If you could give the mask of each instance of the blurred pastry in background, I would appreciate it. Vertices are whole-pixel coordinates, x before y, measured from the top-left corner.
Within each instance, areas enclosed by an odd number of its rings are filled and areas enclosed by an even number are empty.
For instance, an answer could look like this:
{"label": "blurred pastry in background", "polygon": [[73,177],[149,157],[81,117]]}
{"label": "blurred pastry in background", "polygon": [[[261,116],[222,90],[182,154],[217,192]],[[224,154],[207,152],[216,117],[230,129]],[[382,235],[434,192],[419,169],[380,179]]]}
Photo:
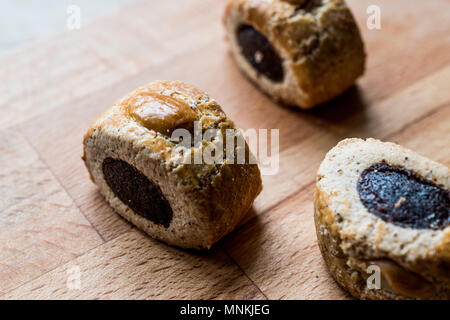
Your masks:
{"label": "blurred pastry in background", "polygon": [[365,51],[359,30],[351,13],[343,0],[230,0],[227,5],[224,20],[228,40],[232,56],[243,73],[258,87],[275,100],[288,105],[295,105],[305,110],[334,98],[353,85],[358,77],[364,73],[365,63]]}

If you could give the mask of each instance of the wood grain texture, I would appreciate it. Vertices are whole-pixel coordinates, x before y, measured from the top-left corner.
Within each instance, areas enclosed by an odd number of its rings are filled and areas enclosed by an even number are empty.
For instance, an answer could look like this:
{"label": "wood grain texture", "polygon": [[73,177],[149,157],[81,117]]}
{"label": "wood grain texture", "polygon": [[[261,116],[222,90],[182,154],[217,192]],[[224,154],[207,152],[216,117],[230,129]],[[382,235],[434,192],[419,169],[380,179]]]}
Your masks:
{"label": "wood grain texture", "polygon": [[0,207],[0,291],[7,291],[56,267],[84,253],[88,250],[103,243],[96,231],[79,211],[71,199],[64,191],[48,168],[20,134],[9,131],[2,131],[0,143],[0,169],[0,192],[1,196]]}
{"label": "wood grain texture", "polygon": [[[38,45],[27,46],[16,50],[11,54],[0,55],[0,78],[2,82],[8,82],[8,87],[0,87],[0,123],[2,127],[10,126],[43,113],[75,99],[108,86],[150,67],[159,68],[175,57],[183,56],[186,50],[203,47],[214,41],[221,26],[217,19],[221,14],[221,6],[217,6],[215,0],[196,0],[189,3],[185,10],[174,10],[174,1],[152,2],[139,4],[99,19],[98,22],[82,26],[80,30],[68,31],[42,42]],[[178,28],[179,21],[186,21],[183,31]],[[184,20],[186,14],[195,15],[196,19]],[[15,114],[8,113],[7,108],[14,108]]]}
{"label": "wood grain texture", "polygon": [[[51,297],[61,299],[174,299],[261,299],[265,298],[257,288],[243,274],[220,247],[205,255],[198,253],[185,251],[167,246],[149,238],[138,230],[133,230],[95,249],[65,265],[60,267],[6,295],[5,298],[19,299],[24,298],[43,299]],[[80,266],[80,289],[66,284],[72,279],[68,277],[68,270],[75,266]]]}
{"label": "wood grain texture", "polygon": [[[384,138],[388,137],[412,123],[420,119],[433,112],[437,109],[450,102],[450,65],[449,65],[425,77],[405,88],[393,94],[370,105],[366,105],[359,111],[344,119],[332,118],[328,125],[347,136]],[[339,109],[333,109],[333,113],[337,113]]]}
{"label": "wood grain texture", "polygon": [[[450,57],[448,53],[450,49],[450,35],[448,31],[450,27],[450,2],[446,1],[434,0],[424,2],[416,1],[412,7],[410,0],[347,0],[358,23],[363,36],[368,54],[367,73],[359,82],[364,88],[371,89],[364,91],[364,99],[370,102],[384,98],[398,91],[446,66],[450,63]],[[365,27],[368,16],[366,12],[369,5],[377,5],[381,11],[381,29],[370,30]]]}
{"label": "wood grain texture", "polygon": [[436,112],[431,114],[423,119],[406,128],[392,137],[392,141],[400,144],[406,147],[416,151],[432,160],[440,162],[448,166],[450,165],[450,150],[449,146],[450,138],[450,102]]}
{"label": "wood grain texture", "polygon": [[[0,87],[0,124],[7,134],[2,136],[0,162],[6,165],[6,172],[0,171],[0,187],[8,196],[0,202],[0,245],[2,257],[0,287],[1,298],[208,298],[339,299],[348,297],[329,276],[317,246],[312,219],[312,193],[316,171],[327,151],[345,137],[373,137],[397,142],[435,160],[449,164],[450,114],[450,2],[443,0],[417,2],[412,7],[409,0],[348,0],[361,30],[368,55],[366,73],[355,86],[336,99],[311,111],[303,111],[275,104],[242,76],[229,55],[221,22],[225,1],[209,0],[169,0],[139,4],[99,19],[76,32],[66,32],[44,41],[0,56],[0,79],[4,85]],[[115,101],[128,92],[155,79],[180,79],[204,89],[221,104],[225,112],[243,129],[280,129],[280,167],[277,175],[263,176],[264,190],[256,201],[246,223],[218,244],[209,255],[175,249],[150,239],[134,229],[109,207],[91,182],[81,160],[83,135],[90,123]],[[382,30],[370,30],[365,27],[367,6],[373,4],[381,6]],[[67,289],[67,269],[76,264],[82,269],[82,290]],[[82,236],[73,239],[67,234],[75,220]],[[28,230],[36,231],[36,236],[30,237]],[[60,244],[59,249],[45,241]]]}
{"label": "wood grain texture", "polygon": [[270,299],[337,299],[348,298],[346,294],[338,288],[337,284],[328,276],[328,272],[317,244],[313,215],[313,186],[309,186],[298,195],[273,208],[270,212],[257,217],[241,229],[229,236],[224,242],[224,246],[233,258],[245,271],[250,278],[265,294]]}
{"label": "wood grain texture", "polygon": [[[98,193],[95,184],[85,182],[90,181],[88,173],[81,158],[82,152],[82,141],[84,132],[90,121],[97,117],[103,104],[112,104],[113,100],[111,98],[112,92],[108,92],[108,96],[103,99],[89,96],[88,100],[78,100],[70,105],[59,108],[53,112],[36,117],[32,120],[18,126],[24,134],[39,152],[44,160],[49,165],[56,176],[89,221],[106,241],[110,240],[131,229],[131,225],[117,215],[108,205],[102,196]],[[47,130],[40,130],[47,123],[53,123]]]}

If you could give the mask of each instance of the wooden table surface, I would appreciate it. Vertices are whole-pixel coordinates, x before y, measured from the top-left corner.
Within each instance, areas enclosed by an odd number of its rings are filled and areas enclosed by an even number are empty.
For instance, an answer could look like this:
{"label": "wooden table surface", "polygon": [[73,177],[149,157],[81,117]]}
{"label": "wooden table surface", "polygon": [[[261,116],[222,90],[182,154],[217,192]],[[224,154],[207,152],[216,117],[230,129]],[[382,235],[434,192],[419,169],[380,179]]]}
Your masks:
{"label": "wooden table surface", "polygon": [[[317,246],[313,220],[312,198],[316,171],[326,152],[344,137],[374,137],[399,143],[435,160],[450,164],[450,0],[415,1],[413,6],[410,0],[348,0],[359,25],[368,51],[367,71],[354,87],[337,99],[315,110],[307,112],[278,106],[257,90],[239,73],[228,52],[221,20],[225,1],[215,0],[166,0],[137,4],[98,19],[78,30],[63,32],[51,38],[0,55],[0,298],[43,298],[234,299],[339,299],[348,297],[329,276]],[[177,249],[151,239],[120,218],[106,203],[90,180],[82,160],[82,136],[91,122],[118,98],[135,88],[156,79],[179,79],[196,85],[218,100],[227,114],[243,129],[256,128],[280,129],[280,168],[278,174],[263,177],[264,190],[255,202],[249,221],[205,253]],[[381,7],[381,30],[368,30],[366,8],[373,3]],[[81,289],[73,288],[67,281],[79,267]]]}

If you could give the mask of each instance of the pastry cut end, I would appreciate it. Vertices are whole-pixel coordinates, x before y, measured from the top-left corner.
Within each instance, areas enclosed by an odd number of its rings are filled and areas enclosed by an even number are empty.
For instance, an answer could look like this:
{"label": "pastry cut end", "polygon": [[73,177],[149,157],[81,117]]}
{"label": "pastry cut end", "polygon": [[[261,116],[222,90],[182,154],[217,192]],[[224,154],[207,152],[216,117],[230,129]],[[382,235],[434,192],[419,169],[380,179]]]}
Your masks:
{"label": "pastry cut end", "polygon": [[332,275],[341,286],[357,298],[368,299],[450,299],[449,259],[450,247],[449,243],[450,227],[449,219],[450,205],[449,191],[450,187],[450,177],[448,167],[433,161],[399,145],[374,139],[345,139],[328,152],[317,173],[314,201],[314,216],[319,246]]}

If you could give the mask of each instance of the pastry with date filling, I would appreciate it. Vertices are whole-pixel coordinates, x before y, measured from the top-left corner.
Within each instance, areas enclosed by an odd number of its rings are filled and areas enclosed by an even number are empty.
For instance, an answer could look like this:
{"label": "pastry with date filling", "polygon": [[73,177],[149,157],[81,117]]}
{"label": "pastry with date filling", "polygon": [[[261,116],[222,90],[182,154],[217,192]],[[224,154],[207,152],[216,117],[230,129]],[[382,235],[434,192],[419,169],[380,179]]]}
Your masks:
{"label": "pastry with date filling", "polygon": [[355,297],[363,299],[450,299],[450,179],[448,167],[435,162],[401,146],[372,139],[347,139],[342,141],[327,154],[318,171],[314,201],[316,229],[320,248],[331,273],[338,283]]}
{"label": "pastry with date filling", "polygon": [[229,0],[224,17],[227,36],[232,56],[243,73],[263,91],[278,101],[288,105],[295,105],[301,108],[308,109],[334,98],[353,85],[356,79],[363,74],[365,65],[365,55],[363,42],[351,12],[343,0]]}
{"label": "pastry with date filling", "polygon": [[[123,217],[151,236],[169,244],[185,248],[209,249],[214,243],[234,229],[245,215],[262,188],[260,172],[255,160],[240,132],[222,110],[218,103],[202,91],[190,85],[176,81],[157,81],[130,93],[107,110],[89,129],[84,138],[84,161],[92,179],[111,206]],[[206,159],[205,154],[213,156],[222,150],[224,155],[230,146],[234,148],[229,154],[239,156],[237,149],[246,151],[241,161],[232,161],[230,157]],[[242,144],[227,144],[223,141],[229,137],[236,140],[241,137]],[[174,135],[176,129],[184,130],[185,136]]]}

